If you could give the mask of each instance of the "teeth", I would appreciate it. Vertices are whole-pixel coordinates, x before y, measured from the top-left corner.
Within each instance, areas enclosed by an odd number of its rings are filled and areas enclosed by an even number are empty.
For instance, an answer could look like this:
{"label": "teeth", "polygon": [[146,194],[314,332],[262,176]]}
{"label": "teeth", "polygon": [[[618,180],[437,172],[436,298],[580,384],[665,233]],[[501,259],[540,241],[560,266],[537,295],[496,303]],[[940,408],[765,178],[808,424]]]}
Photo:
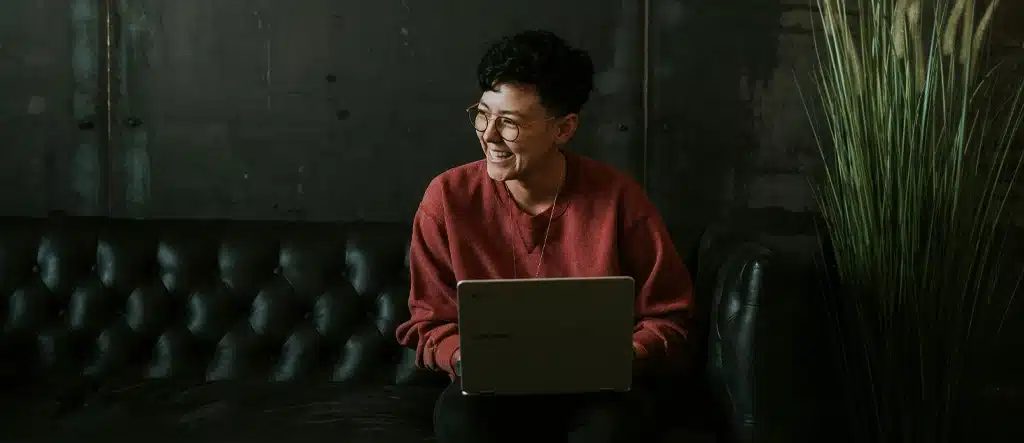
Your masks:
{"label": "teeth", "polygon": [[503,151],[490,151],[493,158],[498,160],[502,160],[510,158],[513,154],[511,152]]}

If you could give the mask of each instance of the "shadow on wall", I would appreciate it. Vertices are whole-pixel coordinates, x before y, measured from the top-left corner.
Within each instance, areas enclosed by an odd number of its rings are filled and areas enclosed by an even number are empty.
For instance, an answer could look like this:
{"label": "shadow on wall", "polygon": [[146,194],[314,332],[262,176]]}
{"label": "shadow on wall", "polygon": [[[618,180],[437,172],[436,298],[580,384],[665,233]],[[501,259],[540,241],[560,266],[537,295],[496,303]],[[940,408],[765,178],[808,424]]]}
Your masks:
{"label": "shadow on wall", "polygon": [[[756,429],[758,441],[806,441],[833,440],[829,399],[836,390],[828,367],[827,344],[821,341],[822,319],[817,274],[808,256],[814,249],[812,216],[797,204],[786,205],[806,182],[802,174],[808,147],[816,154],[813,144],[806,146],[809,127],[796,85],[812,59],[810,19],[814,13],[808,4],[788,4],[782,0],[654,1],[651,16],[651,73],[649,154],[646,168],[650,198],[659,206],[680,251],[689,251],[705,226],[723,224],[762,234],[780,235],[788,250],[778,255],[774,278],[783,283],[761,301],[754,387]],[[752,205],[752,195],[760,195],[768,204]],[[756,188],[765,184],[779,188],[770,193]],[[709,304],[697,302],[697,309],[706,310]],[[795,242],[797,234],[807,238]],[[784,184],[772,177],[786,178]],[[793,227],[795,221],[808,225]],[[702,311],[696,318],[707,318]]]}
{"label": "shadow on wall", "polygon": [[755,112],[757,91],[772,78],[779,62],[777,54],[782,8],[776,1],[751,2],[740,0],[699,1],[694,0],[655,0],[651,8],[651,59],[649,153],[646,169],[651,197],[660,209],[679,246],[693,244],[702,227],[727,217],[747,204],[741,192],[753,174],[759,148]]}

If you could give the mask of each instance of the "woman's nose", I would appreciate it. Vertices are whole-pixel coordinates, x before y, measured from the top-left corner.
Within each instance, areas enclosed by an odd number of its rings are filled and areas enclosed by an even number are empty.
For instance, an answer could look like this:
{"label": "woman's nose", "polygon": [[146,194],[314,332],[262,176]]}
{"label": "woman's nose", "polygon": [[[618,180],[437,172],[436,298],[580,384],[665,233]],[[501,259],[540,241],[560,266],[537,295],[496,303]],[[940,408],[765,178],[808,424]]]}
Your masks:
{"label": "woman's nose", "polygon": [[487,127],[483,133],[483,137],[485,141],[492,143],[500,143],[502,140],[498,126],[499,124],[497,119],[488,121]]}

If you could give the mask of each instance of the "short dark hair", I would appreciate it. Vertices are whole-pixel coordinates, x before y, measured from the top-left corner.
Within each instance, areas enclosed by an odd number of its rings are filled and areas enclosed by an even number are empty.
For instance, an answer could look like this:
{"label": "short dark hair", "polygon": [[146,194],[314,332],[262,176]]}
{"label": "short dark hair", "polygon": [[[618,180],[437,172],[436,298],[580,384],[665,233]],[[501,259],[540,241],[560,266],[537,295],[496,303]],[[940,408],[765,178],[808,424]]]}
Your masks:
{"label": "short dark hair", "polygon": [[579,112],[588,100],[594,84],[594,65],[587,51],[571,47],[561,38],[552,32],[543,30],[529,30],[501,38],[492,44],[480,60],[477,70],[478,83],[482,91],[494,90],[497,86],[504,83],[530,85],[536,88],[541,104],[550,112],[558,116]]}

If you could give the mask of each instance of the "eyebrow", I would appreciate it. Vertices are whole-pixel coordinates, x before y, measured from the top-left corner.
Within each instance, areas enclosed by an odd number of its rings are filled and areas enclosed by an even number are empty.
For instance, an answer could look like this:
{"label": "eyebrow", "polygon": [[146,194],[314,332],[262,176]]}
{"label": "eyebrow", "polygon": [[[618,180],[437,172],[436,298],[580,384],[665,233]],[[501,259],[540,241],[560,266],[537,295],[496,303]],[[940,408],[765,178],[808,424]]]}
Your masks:
{"label": "eyebrow", "polygon": [[[499,115],[508,116],[514,116],[522,119],[526,117],[522,113],[515,111],[511,111],[505,110],[507,111],[502,111],[498,112]],[[486,104],[482,103],[478,103],[478,107],[485,110],[489,110],[490,109]]]}

